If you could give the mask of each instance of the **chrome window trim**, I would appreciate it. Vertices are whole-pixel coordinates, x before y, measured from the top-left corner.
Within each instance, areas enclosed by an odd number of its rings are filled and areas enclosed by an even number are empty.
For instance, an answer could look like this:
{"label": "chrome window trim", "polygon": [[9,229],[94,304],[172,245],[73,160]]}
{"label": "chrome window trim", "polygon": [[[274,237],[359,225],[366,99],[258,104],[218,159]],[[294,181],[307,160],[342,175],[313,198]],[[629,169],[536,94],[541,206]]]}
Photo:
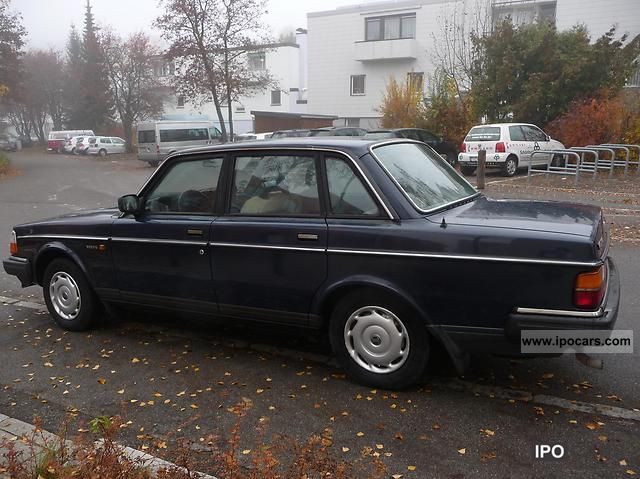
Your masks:
{"label": "chrome window trim", "polygon": [[169,244],[184,245],[207,246],[207,241],[183,240],[164,239],[146,238],[121,237],[112,237],[112,241],[117,242],[130,242],[137,243],[160,244]]}
{"label": "chrome window trim", "polygon": [[[449,202],[427,210],[421,209],[411,198],[374,152],[374,149],[377,148],[393,144],[411,143],[412,144],[424,145],[432,149],[429,145],[415,140],[405,139],[401,140],[396,139],[386,141],[369,146],[369,153],[391,179],[404,196],[417,211],[423,214],[429,214],[446,208],[454,204],[465,202],[482,194],[476,190],[474,186],[461,175],[459,175],[462,180],[469,185],[472,189],[477,191],[475,193],[457,200]],[[446,161],[447,167],[452,168]]]}
{"label": "chrome window trim", "polygon": [[587,262],[560,260],[527,258],[504,257],[488,256],[466,255],[456,255],[437,253],[407,252],[403,251],[361,250],[329,248],[328,253],[351,254],[371,255],[382,256],[393,256],[422,258],[445,259],[471,260],[530,264],[563,265],[567,266],[596,267],[602,265],[602,261],[592,262]]}
{"label": "chrome window trim", "polygon": [[106,237],[83,236],[67,235],[59,235],[53,234],[51,235],[30,235],[18,236],[18,239],[42,238],[45,239],[65,239],[78,240],[101,241],[109,241],[110,238]]}
{"label": "chrome window trim", "polygon": [[[224,155],[225,154],[235,154],[239,152],[277,151],[285,151],[292,150],[312,152],[326,152],[341,155],[347,158],[360,174],[370,191],[384,210],[389,219],[393,220],[397,219],[386,204],[373,186],[371,182],[355,159],[349,154],[341,150],[336,149],[302,145],[298,147],[246,147],[228,148],[213,151],[196,149],[195,151],[190,151],[191,154],[198,153],[204,154],[208,153]],[[160,172],[161,168],[159,167],[151,175],[139,190],[137,194],[139,196],[156,175]],[[186,151],[177,152],[177,154],[185,153]]]}
{"label": "chrome window trim", "polygon": [[541,315],[568,316],[567,317],[595,318],[603,316],[604,312],[602,307],[595,311],[581,311],[561,310],[538,308],[527,308],[519,307],[516,309],[516,313],[524,314]]}
{"label": "chrome window trim", "polygon": [[210,242],[209,245],[211,247],[223,247],[242,248],[259,249],[280,250],[293,251],[316,252],[321,252],[323,253],[327,251],[326,248],[301,247],[287,246],[260,245],[256,244],[232,243],[216,242]]}

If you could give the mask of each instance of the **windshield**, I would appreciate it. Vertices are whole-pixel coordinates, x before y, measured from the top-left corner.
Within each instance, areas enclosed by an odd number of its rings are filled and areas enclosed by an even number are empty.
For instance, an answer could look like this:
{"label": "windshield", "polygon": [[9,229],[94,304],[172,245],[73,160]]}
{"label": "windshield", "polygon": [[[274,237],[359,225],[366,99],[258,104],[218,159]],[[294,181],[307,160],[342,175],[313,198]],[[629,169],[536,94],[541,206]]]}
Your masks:
{"label": "windshield", "polygon": [[405,194],[409,198],[416,208],[423,212],[431,211],[446,205],[469,197],[477,193],[473,187],[461,177],[440,157],[434,154],[427,146],[415,143],[397,143],[374,147],[373,153],[399,185]]}
{"label": "windshield", "polygon": [[475,127],[471,129],[465,139],[466,142],[473,141],[500,141],[500,127],[487,127],[483,126],[481,127]]}

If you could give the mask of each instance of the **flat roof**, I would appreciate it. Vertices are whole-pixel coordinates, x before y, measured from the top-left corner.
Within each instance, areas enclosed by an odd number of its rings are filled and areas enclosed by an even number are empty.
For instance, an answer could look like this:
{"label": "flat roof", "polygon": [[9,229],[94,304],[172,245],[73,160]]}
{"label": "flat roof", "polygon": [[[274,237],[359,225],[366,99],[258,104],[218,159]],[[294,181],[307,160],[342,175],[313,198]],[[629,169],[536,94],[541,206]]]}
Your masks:
{"label": "flat roof", "polygon": [[460,1],[458,0],[384,0],[373,2],[356,4],[340,7],[330,10],[306,13],[308,18],[328,16],[352,13],[374,13],[387,10],[397,10],[419,8],[423,5],[434,4],[445,4]]}

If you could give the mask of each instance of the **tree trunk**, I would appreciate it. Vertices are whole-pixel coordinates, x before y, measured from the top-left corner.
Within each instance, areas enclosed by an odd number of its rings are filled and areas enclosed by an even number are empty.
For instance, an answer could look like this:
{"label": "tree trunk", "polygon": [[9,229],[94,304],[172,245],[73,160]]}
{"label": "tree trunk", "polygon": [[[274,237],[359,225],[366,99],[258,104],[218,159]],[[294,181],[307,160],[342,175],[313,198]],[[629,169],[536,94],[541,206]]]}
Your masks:
{"label": "tree trunk", "polygon": [[122,119],[123,134],[126,145],[126,152],[130,153],[134,152],[132,141],[132,131],[133,121],[126,119]]}

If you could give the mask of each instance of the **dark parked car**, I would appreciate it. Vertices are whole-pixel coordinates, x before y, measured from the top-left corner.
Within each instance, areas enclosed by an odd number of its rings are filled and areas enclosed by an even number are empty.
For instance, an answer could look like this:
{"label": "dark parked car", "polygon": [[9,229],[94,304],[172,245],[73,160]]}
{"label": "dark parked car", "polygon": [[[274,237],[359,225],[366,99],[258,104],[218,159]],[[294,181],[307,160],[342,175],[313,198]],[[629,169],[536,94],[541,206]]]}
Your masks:
{"label": "dark parked car", "polygon": [[521,329],[611,329],[617,317],[620,287],[616,267],[608,256],[609,237],[600,207],[541,201],[492,200],[481,194],[428,146],[409,140],[367,141],[359,139],[306,138],[221,145],[171,155],[136,194],[121,197],[117,209],[94,210],[16,226],[5,270],[19,278],[23,286],[41,284],[49,312],[58,325],[71,331],[89,328],[106,304],[168,309],[180,314],[207,314],[235,319],[327,330],[336,356],[352,378],[373,387],[398,388],[412,384],[424,373],[434,343],[440,343],[461,371],[471,350],[518,354]]}
{"label": "dark parked car", "polygon": [[365,135],[365,139],[405,138],[423,142],[430,146],[447,160],[452,166],[456,164],[458,156],[458,149],[456,145],[443,139],[424,129],[412,128],[401,128],[399,129],[383,129],[371,130]]}
{"label": "dark parked car", "polygon": [[364,136],[367,132],[367,130],[361,128],[353,127],[326,127],[324,128],[319,128],[310,130],[308,136],[343,136],[360,137]]}
{"label": "dark parked car", "polygon": [[293,129],[289,130],[280,130],[273,132],[271,138],[274,139],[291,138],[302,137],[306,137],[309,133],[309,129]]}

